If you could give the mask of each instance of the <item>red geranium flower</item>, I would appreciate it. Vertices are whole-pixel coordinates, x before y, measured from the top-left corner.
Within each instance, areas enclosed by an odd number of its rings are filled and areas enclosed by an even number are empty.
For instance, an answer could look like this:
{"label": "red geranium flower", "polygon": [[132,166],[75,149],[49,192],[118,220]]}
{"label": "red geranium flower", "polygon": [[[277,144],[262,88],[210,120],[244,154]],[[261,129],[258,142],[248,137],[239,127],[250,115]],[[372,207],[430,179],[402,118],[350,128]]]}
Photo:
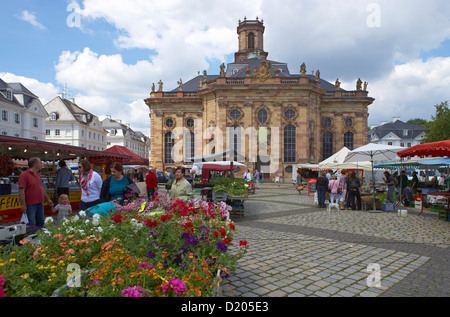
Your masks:
{"label": "red geranium flower", "polygon": [[218,237],[219,233],[216,231],[215,230],[213,234],[217,237]]}
{"label": "red geranium flower", "polygon": [[224,243],[227,245],[233,240],[230,238],[225,238],[223,242]]}
{"label": "red geranium flower", "polygon": [[119,215],[115,215],[113,219],[115,223],[121,223],[122,221],[122,217],[123,219],[122,215],[118,214]]}
{"label": "red geranium flower", "polygon": [[232,230],[235,230],[235,227],[233,223],[230,223],[229,226]]}
{"label": "red geranium flower", "polygon": [[246,246],[248,242],[244,240],[241,240],[239,244],[239,246]]}
{"label": "red geranium flower", "polygon": [[222,237],[224,237],[226,234],[226,232],[224,228],[221,228],[219,231]]}

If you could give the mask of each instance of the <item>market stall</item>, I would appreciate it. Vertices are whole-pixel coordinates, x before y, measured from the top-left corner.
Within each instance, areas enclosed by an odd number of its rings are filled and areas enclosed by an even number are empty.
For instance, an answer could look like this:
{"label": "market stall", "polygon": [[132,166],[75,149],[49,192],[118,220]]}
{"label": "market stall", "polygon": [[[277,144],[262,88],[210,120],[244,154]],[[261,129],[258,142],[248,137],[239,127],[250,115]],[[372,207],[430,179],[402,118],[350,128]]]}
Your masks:
{"label": "market stall", "polygon": [[[406,157],[420,156],[437,157],[446,157],[444,158],[436,159],[434,162],[429,160],[425,161],[417,161],[422,166],[447,166],[447,179],[448,177],[448,171],[450,163],[448,158],[450,157],[450,140],[445,140],[436,142],[421,144],[414,146],[398,152],[398,156],[403,158]],[[421,212],[418,214],[425,216],[424,212],[425,202],[430,204],[430,210],[432,209],[433,205],[440,209],[439,212],[439,218],[444,220],[448,219],[449,204],[449,192],[441,191],[431,191],[431,190],[424,193],[423,190],[420,198],[421,202]],[[441,216],[443,212],[444,216]]]}
{"label": "market stall", "polygon": [[[57,166],[57,162],[61,160],[74,160],[80,158],[86,158],[90,160],[96,158],[112,160],[123,158],[124,156],[115,154],[89,150],[79,147],[49,142],[19,138],[7,136],[0,136],[0,223],[6,223],[19,221],[22,215],[21,210],[21,205],[18,193],[18,178],[22,170],[28,168],[25,164],[29,158],[35,157],[39,157],[46,167],[40,172],[44,188],[47,194],[50,198],[54,198],[56,190],[55,186]],[[81,192],[77,182],[71,182],[69,189],[69,197],[73,210],[78,210],[79,205],[81,198]],[[52,215],[48,202],[44,202],[44,211],[46,216]]]}

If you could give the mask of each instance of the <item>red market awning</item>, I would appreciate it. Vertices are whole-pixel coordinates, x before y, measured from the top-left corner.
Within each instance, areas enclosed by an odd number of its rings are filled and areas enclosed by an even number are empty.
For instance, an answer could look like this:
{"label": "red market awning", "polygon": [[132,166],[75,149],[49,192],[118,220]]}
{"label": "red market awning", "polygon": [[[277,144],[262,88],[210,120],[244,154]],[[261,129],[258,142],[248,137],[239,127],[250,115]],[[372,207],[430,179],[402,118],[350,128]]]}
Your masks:
{"label": "red market awning", "polygon": [[123,146],[120,146],[116,145],[102,152],[109,153],[124,155],[128,157],[124,159],[122,163],[122,164],[133,165],[144,165],[148,166],[149,164],[149,160],[138,155],[127,148]]}
{"label": "red market awning", "polygon": [[79,157],[88,159],[95,158],[123,159],[129,157],[115,153],[107,153],[100,151],[87,150],[86,148],[77,146],[67,145],[51,142],[6,136],[0,136],[0,146],[1,154],[5,154],[8,155],[14,159],[24,159],[26,160],[32,157],[39,157],[42,161],[65,160],[72,160]]}
{"label": "red market awning", "polygon": [[400,157],[407,157],[422,156],[429,157],[427,156],[438,157],[450,157],[450,140],[446,140],[444,141],[433,142],[431,143],[419,144],[414,146],[398,152],[397,155]]}

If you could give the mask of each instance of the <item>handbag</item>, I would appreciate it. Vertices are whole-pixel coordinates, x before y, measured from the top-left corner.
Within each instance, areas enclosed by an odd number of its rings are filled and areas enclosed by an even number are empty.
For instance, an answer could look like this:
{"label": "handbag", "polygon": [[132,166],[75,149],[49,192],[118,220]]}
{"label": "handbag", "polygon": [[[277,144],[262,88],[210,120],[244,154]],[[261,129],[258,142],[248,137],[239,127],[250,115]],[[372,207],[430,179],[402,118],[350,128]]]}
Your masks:
{"label": "handbag", "polygon": [[124,186],[123,192],[126,199],[128,195],[132,195],[136,197],[139,197],[140,193],[140,191],[137,185],[133,182],[134,183],[131,183],[125,187]]}

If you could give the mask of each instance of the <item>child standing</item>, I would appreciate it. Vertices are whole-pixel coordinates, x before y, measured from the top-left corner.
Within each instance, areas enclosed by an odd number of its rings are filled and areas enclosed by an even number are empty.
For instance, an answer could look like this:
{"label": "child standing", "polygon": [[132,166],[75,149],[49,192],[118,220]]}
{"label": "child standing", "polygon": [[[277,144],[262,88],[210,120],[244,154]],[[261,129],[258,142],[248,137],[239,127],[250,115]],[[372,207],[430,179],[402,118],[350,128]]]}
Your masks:
{"label": "child standing", "polygon": [[72,209],[68,195],[64,194],[63,194],[59,196],[58,201],[58,205],[53,208],[53,213],[54,213],[58,212],[57,218],[56,225],[60,225],[62,221],[62,219],[67,217],[71,214],[72,210]]}

